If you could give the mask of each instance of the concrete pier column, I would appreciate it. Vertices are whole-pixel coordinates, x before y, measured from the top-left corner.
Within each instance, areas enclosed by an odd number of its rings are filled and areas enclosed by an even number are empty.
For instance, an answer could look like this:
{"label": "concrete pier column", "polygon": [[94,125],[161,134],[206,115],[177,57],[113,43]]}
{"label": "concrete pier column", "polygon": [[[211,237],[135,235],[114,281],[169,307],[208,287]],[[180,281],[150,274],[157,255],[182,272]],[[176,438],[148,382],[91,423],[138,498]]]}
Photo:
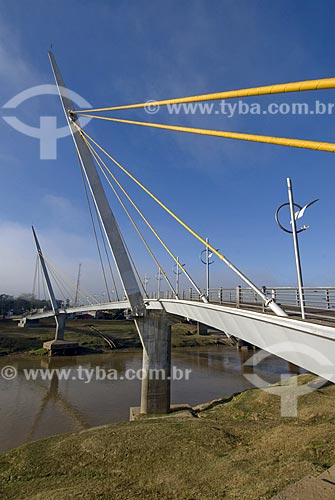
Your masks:
{"label": "concrete pier column", "polygon": [[55,315],[56,327],[55,341],[56,340],[64,340],[64,335],[65,325],[66,315],[64,314],[57,314],[59,315]]}
{"label": "concrete pier column", "polygon": [[65,328],[66,314],[63,313],[55,315],[56,328],[56,332],[54,340],[48,341],[43,343],[43,348],[48,351],[49,356],[60,355],[72,355],[76,354],[78,346],[78,342],[69,342],[64,340],[64,332]]}
{"label": "concrete pier column", "polygon": [[20,319],[18,325],[18,327],[22,328],[26,328],[27,324],[27,319],[28,318],[24,317]]}
{"label": "concrete pier column", "polygon": [[240,350],[244,348],[251,350],[255,349],[255,346],[252,344],[248,342],[241,339],[238,339],[237,344],[237,349]]}
{"label": "concrete pier column", "polygon": [[208,335],[208,329],[207,325],[203,324],[204,323],[197,322],[197,334],[200,335]]}
{"label": "concrete pier column", "polygon": [[143,318],[136,319],[135,323],[142,342],[143,350],[143,363],[142,367],[143,371],[140,412],[143,414],[167,414],[170,410],[170,397],[171,355],[171,325],[168,320],[168,316],[165,312],[148,310]]}

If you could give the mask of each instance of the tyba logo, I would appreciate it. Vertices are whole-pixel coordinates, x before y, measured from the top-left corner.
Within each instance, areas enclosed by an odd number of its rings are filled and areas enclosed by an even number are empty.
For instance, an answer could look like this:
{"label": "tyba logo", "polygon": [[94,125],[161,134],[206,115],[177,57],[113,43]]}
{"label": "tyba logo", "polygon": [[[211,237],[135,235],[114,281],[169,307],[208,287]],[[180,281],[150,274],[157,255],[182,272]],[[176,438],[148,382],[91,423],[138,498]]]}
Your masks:
{"label": "tyba logo", "polygon": [[[19,132],[27,136],[39,139],[40,143],[40,159],[45,160],[56,159],[57,155],[57,140],[71,134],[68,125],[57,128],[57,116],[40,116],[40,127],[34,127],[23,122],[15,116],[3,116],[4,121]],[[59,93],[56,85],[46,84],[29,88],[16,95],[7,102],[2,109],[15,109],[22,103],[31,98],[46,95],[58,95]],[[75,92],[61,87],[60,91],[63,96],[69,98],[80,108],[90,108],[91,106],[85,99]],[[84,117],[81,121],[81,127],[85,127],[91,118]]]}

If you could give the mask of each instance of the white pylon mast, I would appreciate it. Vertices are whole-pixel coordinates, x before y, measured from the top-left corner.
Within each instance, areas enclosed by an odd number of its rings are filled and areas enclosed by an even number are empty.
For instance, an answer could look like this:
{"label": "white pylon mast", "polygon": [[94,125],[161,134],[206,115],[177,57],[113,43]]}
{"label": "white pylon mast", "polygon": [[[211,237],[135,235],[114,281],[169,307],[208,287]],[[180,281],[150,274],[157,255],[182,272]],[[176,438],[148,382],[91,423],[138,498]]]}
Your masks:
{"label": "white pylon mast", "polygon": [[82,264],[80,263],[79,262],[78,273],[76,287],[75,302],[75,306],[79,305],[78,303],[78,299],[79,289],[80,283],[81,269]]}
{"label": "white pylon mast", "polygon": [[49,297],[51,304],[52,309],[55,315],[59,314],[59,309],[57,301],[54,292],[49,275],[45,262],[43,254],[34,228],[32,225],[32,230],[35,242],[38,255],[41,265],[48,292]]}
{"label": "white pylon mast", "polygon": [[74,124],[79,118],[74,114],[69,112],[74,110],[74,106],[70,97],[59,70],[54,57],[51,51],[49,51],[49,57],[59,94],[65,114],[74,142],[82,166],[95,204],[109,245],[114,258],[125,293],[129,301],[132,312],[135,316],[140,316],[144,314],[144,301],[133,269],[116,220],[110,206],[93,159],[89,149],[83,138]]}

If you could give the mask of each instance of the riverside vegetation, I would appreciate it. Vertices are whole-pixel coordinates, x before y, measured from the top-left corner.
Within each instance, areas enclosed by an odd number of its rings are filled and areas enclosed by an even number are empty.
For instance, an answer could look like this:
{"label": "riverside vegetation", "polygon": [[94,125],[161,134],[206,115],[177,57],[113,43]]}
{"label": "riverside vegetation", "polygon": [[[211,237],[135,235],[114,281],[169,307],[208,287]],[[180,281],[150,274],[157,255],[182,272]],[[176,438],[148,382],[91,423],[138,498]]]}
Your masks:
{"label": "riverside vegetation", "polygon": [[[81,354],[88,353],[107,352],[110,348],[107,343],[95,330],[112,339],[118,349],[141,348],[141,343],[133,321],[123,320],[104,320],[85,319],[81,320],[70,320],[66,322],[65,340],[78,342]],[[41,320],[38,326],[23,328],[19,328],[16,322],[9,320],[0,321],[0,355],[23,353],[44,354],[42,347],[43,343],[55,337],[55,322],[51,319]],[[224,341],[224,337],[216,334],[204,336],[197,335],[196,326],[188,323],[178,323],[172,326],[172,347],[188,347],[206,345]]]}

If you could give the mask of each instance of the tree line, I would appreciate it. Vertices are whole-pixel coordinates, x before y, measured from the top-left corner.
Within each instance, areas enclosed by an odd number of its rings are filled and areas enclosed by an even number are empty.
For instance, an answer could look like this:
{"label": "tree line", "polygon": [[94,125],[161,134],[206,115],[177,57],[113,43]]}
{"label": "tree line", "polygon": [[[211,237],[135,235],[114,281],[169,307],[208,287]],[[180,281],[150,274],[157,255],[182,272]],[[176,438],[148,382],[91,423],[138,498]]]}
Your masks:
{"label": "tree line", "polygon": [[[11,315],[20,315],[28,312],[34,309],[39,309],[50,308],[50,302],[46,300],[42,300],[38,299],[32,294],[25,293],[20,295],[17,297],[3,293],[0,296],[0,314],[2,318]],[[59,306],[61,305],[61,301],[59,301]]]}

